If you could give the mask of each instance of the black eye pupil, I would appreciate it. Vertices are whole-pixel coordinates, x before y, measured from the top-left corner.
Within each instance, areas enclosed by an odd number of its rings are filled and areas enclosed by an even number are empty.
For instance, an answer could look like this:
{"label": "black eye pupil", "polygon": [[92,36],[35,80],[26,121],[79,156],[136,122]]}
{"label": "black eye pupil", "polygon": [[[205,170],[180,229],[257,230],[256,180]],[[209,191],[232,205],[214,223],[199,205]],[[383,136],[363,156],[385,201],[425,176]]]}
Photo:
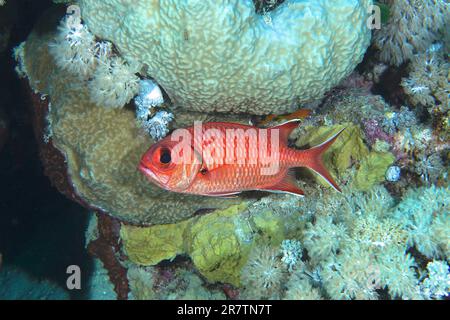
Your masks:
{"label": "black eye pupil", "polygon": [[170,162],[171,160],[171,155],[169,150],[163,150],[161,153],[160,158],[160,162],[164,164],[166,164]]}

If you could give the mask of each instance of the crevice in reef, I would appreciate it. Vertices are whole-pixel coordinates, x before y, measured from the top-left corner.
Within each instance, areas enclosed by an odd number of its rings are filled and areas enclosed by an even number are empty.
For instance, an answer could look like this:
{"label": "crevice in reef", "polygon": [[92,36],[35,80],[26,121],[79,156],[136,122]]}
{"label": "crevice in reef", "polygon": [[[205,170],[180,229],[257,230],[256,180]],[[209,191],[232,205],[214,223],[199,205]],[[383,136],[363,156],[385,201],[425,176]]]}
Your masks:
{"label": "crevice in reef", "polygon": [[285,1],[286,0],[253,0],[255,5],[255,9],[256,13],[261,14],[263,14],[271,11],[275,9]]}

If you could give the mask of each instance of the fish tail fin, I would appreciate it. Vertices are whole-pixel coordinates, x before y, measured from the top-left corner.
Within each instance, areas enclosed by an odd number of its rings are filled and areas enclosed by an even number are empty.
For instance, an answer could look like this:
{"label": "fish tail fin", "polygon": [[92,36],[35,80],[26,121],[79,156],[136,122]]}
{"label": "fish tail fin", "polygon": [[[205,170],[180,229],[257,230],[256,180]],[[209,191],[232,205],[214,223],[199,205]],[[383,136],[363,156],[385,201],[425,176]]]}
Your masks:
{"label": "fish tail fin", "polygon": [[312,170],[321,176],[329,184],[337,191],[341,192],[340,188],[331,175],[328,170],[323,163],[322,156],[327,150],[336,140],[339,136],[345,129],[344,128],[338,132],[324,142],[316,146],[304,151],[300,151],[302,165]]}

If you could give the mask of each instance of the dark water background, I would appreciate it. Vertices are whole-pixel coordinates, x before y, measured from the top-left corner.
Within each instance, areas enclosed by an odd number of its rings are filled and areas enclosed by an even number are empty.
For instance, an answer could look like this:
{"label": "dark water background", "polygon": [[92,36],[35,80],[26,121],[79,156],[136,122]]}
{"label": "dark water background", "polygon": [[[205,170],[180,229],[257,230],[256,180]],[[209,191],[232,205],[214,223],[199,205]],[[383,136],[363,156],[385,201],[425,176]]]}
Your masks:
{"label": "dark water background", "polygon": [[[57,191],[43,173],[33,132],[31,120],[27,112],[28,95],[23,84],[14,71],[15,63],[12,57],[12,49],[26,39],[37,19],[52,3],[51,1],[37,0],[8,0],[17,2],[17,8],[8,16],[13,26],[7,49],[0,53],[0,107],[8,117],[10,130],[9,138],[5,146],[0,152],[0,254],[2,254],[3,267],[19,269],[38,280],[46,279],[55,282],[63,288],[66,287],[66,269],[68,265],[78,264],[82,270],[82,288],[86,288],[85,284],[92,269],[92,261],[84,248],[84,234],[87,224],[88,215],[86,210],[66,198]],[[85,291],[69,291],[71,298],[85,298]],[[8,294],[0,290],[0,299],[8,299]]]}

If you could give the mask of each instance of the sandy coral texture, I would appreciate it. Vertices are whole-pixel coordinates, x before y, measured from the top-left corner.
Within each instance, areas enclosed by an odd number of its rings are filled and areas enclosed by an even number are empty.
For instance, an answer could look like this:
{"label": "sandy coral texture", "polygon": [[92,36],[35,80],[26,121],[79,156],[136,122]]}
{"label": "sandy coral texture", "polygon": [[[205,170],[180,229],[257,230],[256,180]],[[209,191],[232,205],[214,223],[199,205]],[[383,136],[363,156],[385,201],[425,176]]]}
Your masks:
{"label": "sandy coral texture", "polygon": [[226,0],[214,1],[192,0],[186,1],[170,0],[164,1],[142,0],[78,0],[83,20],[97,37],[113,42],[123,57],[129,61],[137,60],[147,66],[147,75],[154,78],[168,94],[175,104],[194,111],[245,112],[255,114],[281,113],[294,109],[296,103],[318,98],[351,72],[361,60],[370,42],[371,34],[367,22],[371,0],[288,0],[265,15],[257,14],[252,0]]}

